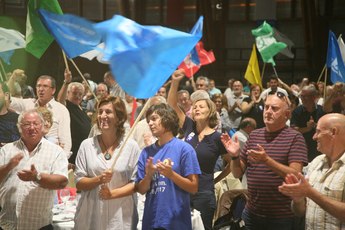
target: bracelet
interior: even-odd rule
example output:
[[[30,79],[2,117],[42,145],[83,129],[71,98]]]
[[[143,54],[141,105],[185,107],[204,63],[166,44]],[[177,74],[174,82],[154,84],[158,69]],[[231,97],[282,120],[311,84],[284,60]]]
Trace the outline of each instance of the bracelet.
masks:
[[[231,157],[231,160],[234,160],[239,159],[239,155],[235,157]]]
[[[67,85],[71,83],[69,82],[68,82],[65,80],[64,79],[63,84]]]

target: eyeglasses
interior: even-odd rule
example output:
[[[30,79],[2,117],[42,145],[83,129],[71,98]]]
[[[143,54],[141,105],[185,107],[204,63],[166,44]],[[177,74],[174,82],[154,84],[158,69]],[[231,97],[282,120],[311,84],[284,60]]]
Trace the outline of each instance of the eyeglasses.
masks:
[[[39,85],[41,84],[37,85],[36,84],[36,88],[39,89],[41,88],[45,89],[45,90],[49,88],[53,88],[53,87],[46,85]]]
[[[37,128],[41,126],[43,124],[41,123],[37,123],[33,122],[35,123],[21,123],[21,126],[23,126],[23,128],[28,129],[32,126],[35,128]]]
[[[271,91],[267,94],[270,95],[275,95],[279,98],[286,102],[290,109],[291,103],[288,97],[283,93],[279,91],[274,92],[272,91]]]

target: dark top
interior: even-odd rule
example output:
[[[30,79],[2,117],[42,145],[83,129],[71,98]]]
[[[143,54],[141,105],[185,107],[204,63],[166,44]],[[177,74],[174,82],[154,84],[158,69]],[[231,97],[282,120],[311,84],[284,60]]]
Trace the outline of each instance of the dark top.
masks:
[[[198,134],[196,128],[196,124],[191,118],[187,117],[186,118],[182,128],[185,134],[185,142],[189,143],[196,151],[199,164],[202,173],[199,177],[199,182],[198,191],[214,191],[214,168],[217,160],[219,156],[226,153],[226,151],[220,139],[221,134],[216,131],[213,133],[205,136],[203,140],[200,143],[198,139]]]
[[[322,106],[318,105],[317,105],[315,110],[311,113],[307,111],[303,105],[301,105],[297,107],[296,108],[292,113],[290,124],[291,127],[296,127],[303,128],[307,127],[307,123],[310,119],[310,117],[313,117],[314,122],[317,123],[320,118],[325,114],[322,108]],[[308,149],[308,161],[311,162],[314,158],[320,154],[317,150],[317,142],[312,139],[314,134],[315,134],[315,128],[312,128],[312,130],[303,134],[303,136],[306,142]]]
[[[67,100],[66,101],[66,106],[69,112],[70,116],[71,123],[70,124],[71,131],[72,145],[72,149],[71,147],[72,154],[70,158],[69,159],[69,163],[75,164],[75,162],[76,156],[80,146],[81,142],[87,138],[91,129],[91,123],[90,119],[87,115],[79,106],[72,103]]]
[[[242,119],[248,117],[253,118],[256,122],[257,127],[255,128],[260,128],[265,127],[264,121],[263,118],[264,102],[262,98],[259,103],[255,103],[251,109],[250,109],[248,113],[244,114],[243,113]],[[248,104],[251,103],[252,100],[251,97],[247,97],[242,100],[248,103]]]
[[[17,126],[18,117],[19,115],[17,113],[8,111],[10,112],[3,115],[0,115],[0,143],[9,143],[17,140],[21,137],[20,136]]]

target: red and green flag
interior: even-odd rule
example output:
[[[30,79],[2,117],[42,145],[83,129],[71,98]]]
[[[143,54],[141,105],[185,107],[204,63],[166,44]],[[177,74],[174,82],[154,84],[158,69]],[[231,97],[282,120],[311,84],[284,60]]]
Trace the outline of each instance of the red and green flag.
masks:
[[[45,27],[40,18],[38,13],[38,9],[44,9],[51,12],[58,14],[63,14],[60,6],[58,0],[29,0],[27,10],[26,33],[26,51],[27,51],[37,58],[41,58],[41,57],[53,41],[54,39],[52,35],[48,31]]]

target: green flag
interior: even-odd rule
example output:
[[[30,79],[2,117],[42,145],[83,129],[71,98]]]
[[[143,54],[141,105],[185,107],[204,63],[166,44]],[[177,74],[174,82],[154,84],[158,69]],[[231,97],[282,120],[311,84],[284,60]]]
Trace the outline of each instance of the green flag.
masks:
[[[29,0],[28,5],[27,13],[26,30],[26,50],[37,58],[41,58],[41,57],[53,41],[54,39],[52,35],[50,34],[41,21],[37,9],[44,9],[51,12],[59,14],[63,14],[60,6],[57,0]]]
[[[256,45],[260,53],[262,58],[265,63],[272,63],[273,66],[275,66],[275,61],[274,63],[273,57],[282,50],[288,46],[285,43],[281,42],[277,42],[275,38],[273,36],[273,30],[271,26],[267,23],[265,21],[262,25],[257,28],[252,30],[252,35],[256,37]]]

